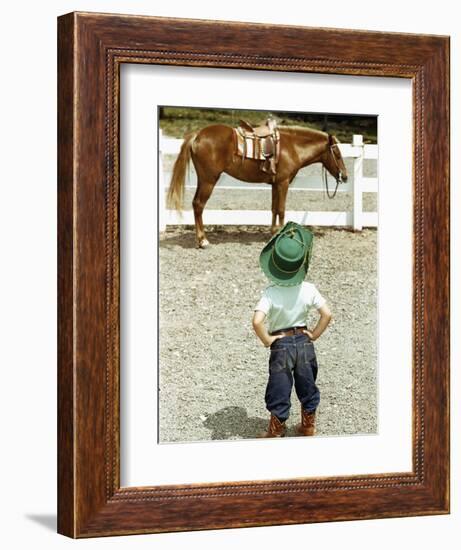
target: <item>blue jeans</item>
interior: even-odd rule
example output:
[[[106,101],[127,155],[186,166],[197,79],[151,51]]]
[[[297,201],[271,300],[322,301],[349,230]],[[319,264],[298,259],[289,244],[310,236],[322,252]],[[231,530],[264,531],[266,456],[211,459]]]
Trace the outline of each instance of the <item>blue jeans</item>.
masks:
[[[291,405],[291,393],[294,381],[296,393],[304,410],[308,412],[314,412],[320,403],[320,392],[315,382],[317,377],[318,366],[313,343],[307,335],[301,334],[279,338],[270,346],[269,375],[265,396],[266,408],[282,422],[288,418]]]

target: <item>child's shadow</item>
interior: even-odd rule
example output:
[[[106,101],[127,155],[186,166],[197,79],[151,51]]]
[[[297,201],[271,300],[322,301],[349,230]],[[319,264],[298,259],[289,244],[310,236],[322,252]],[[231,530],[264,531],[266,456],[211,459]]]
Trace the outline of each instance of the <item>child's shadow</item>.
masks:
[[[212,430],[211,436],[211,440],[239,439],[243,438],[247,439],[252,438],[257,438],[260,433],[267,427],[267,420],[255,417],[248,417],[247,412],[243,407],[238,407],[228,406],[207,417],[203,424],[207,429]]]
[[[267,418],[249,417],[246,410],[242,407],[232,406],[228,406],[207,417],[203,424],[207,429],[212,430],[211,436],[211,440],[248,439],[256,439],[263,432],[267,429],[269,421],[269,414]]]

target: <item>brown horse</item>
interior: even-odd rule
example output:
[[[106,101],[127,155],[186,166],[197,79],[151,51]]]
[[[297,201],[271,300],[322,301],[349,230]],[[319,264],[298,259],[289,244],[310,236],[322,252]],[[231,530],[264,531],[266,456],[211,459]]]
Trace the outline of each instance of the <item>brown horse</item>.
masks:
[[[197,188],[193,201],[197,247],[204,248],[209,244],[204,231],[202,215],[205,206],[220,175],[224,172],[240,180],[247,182],[272,184],[272,218],[271,233],[275,233],[284,223],[286,198],[289,185],[293,180],[300,169],[319,161],[338,182],[347,181],[347,172],[335,137],[327,133],[304,127],[289,127],[279,126],[280,136],[280,154],[275,177],[261,170],[261,161],[237,156],[233,137],[233,128],[225,125],[212,125],[186,136],[174,166],[167,199],[168,208],[182,210],[186,170],[191,157],[197,174]]]

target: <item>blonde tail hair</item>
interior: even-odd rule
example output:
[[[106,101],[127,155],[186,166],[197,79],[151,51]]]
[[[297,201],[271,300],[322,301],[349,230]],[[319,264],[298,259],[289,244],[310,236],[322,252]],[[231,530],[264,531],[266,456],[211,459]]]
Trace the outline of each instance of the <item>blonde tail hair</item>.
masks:
[[[186,136],[180,150],[180,152],[174,164],[172,176],[167,196],[167,207],[178,211],[182,210],[184,194],[186,170],[191,157],[191,150],[192,142],[196,136],[196,132],[186,135]]]

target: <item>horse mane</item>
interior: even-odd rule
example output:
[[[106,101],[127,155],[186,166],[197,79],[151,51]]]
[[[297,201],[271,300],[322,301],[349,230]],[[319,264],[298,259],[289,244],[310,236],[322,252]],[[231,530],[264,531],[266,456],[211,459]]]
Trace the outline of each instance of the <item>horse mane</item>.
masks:
[[[325,132],[315,129],[309,127],[292,125],[288,126],[282,125],[278,125],[278,128],[291,134],[294,134],[301,137],[308,135],[321,137],[326,137],[328,134]]]
[[[310,128],[306,126],[285,126],[281,124],[278,127],[279,129],[296,138],[306,139],[307,138],[314,141],[319,140],[323,140],[327,138],[328,134],[319,130],[315,130],[314,128]]]

